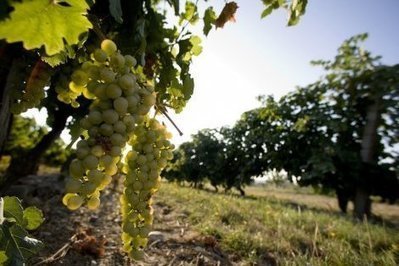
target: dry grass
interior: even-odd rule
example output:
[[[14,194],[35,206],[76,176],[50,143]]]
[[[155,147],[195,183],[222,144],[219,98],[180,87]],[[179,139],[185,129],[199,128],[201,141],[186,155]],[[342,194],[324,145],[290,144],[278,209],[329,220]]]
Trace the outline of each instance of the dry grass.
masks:
[[[339,212],[339,210],[336,198],[332,196],[318,195],[311,193],[310,189],[294,187],[280,188],[273,186],[267,186],[250,186],[246,188],[247,195],[266,198],[270,200],[274,200],[283,202],[296,204],[305,206],[309,208],[315,208],[333,212]],[[373,207],[373,214],[385,220],[397,225],[399,229],[399,205],[393,205],[377,202],[373,202],[372,209]],[[350,202],[348,210],[353,210],[353,205]]]
[[[292,193],[275,191],[274,196],[262,195],[243,198],[233,195],[227,195],[191,189],[170,184],[164,184],[158,194],[157,199],[166,202],[188,216],[189,222],[203,234],[216,238],[219,246],[225,251],[236,254],[239,258],[240,264],[277,265],[397,265],[399,261],[399,236],[398,229],[379,223],[357,223],[349,216],[344,216],[338,213],[332,199],[321,196],[314,198],[310,195],[302,194],[296,195]]]

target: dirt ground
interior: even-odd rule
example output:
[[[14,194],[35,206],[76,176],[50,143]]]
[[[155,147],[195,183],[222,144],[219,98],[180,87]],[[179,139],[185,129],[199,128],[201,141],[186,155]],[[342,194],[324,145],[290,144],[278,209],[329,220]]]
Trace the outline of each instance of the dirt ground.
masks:
[[[26,205],[35,205],[43,211],[46,219],[42,226],[33,234],[39,239],[43,241],[46,246],[32,262],[33,265],[142,265],[243,265],[236,256],[222,252],[218,247],[216,240],[211,237],[201,236],[190,227],[184,214],[179,213],[166,203],[159,199],[154,203],[155,215],[153,231],[150,235],[148,246],[145,251],[146,255],[145,262],[131,262],[121,249],[120,227],[121,221],[119,210],[119,201],[120,189],[116,183],[102,195],[101,207],[95,211],[89,211],[85,207],[73,212],[65,208],[61,202],[63,187],[63,181],[56,175],[45,175],[43,176],[32,176],[24,179],[23,183],[11,189],[13,193],[23,198]]]

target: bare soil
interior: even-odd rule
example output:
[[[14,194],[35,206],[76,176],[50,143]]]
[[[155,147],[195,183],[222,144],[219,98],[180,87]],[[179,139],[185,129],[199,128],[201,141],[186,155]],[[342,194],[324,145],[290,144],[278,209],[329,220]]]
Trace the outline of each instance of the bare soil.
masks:
[[[146,255],[145,262],[135,262],[130,260],[122,250],[119,204],[120,189],[116,180],[112,187],[103,193],[101,199],[101,207],[95,211],[90,211],[86,208],[81,208],[76,211],[70,211],[62,205],[63,180],[57,175],[30,176],[11,189],[12,194],[22,197],[26,205],[35,205],[43,211],[46,220],[38,230],[32,234],[44,242],[46,246],[32,262],[33,265],[135,265],[244,265],[235,254],[226,254],[218,246],[217,240],[209,236],[202,236],[193,229],[187,221],[185,213],[180,213],[161,199],[156,198],[153,206],[155,215],[153,230],[149,238],[149,243],[145,251]]]

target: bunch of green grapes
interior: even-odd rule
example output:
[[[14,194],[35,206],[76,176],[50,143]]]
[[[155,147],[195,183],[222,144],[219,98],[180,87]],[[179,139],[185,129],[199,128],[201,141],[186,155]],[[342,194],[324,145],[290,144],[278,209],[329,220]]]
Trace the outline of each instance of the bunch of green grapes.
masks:
[[[66,184],[67,194],[63,197],[63,202],[69,209],[74,210],[86,202],[89,209],[96,209],[100,204],[100,193],[111,181],[113,176],[119,172],[118,163],[122,155],[122,151],[135,129],[136,123],[140,123],[155,103],[156,98],[151,88],[140,86],[136,81],[136,76],[131,72],[137,61],[130,55],[123,56],[117,50],[115,43],[110,40],[104,40],[101,44],[101,48],[94,51],[90,60],[84,63],[72,73],[69,88],[78,94],[93,100],[88,115],[80,120],[80,125],[86,137],[78,142],[76,152],[77,158],[72,161],[69,168],[71,177]]]
[[[48,84],[50,80],[51,74],[50,68],[47,64],[40,60],[35,64],[30,74],[28,79],[25,84],[25,88],[19,93],[14,95],[15,100],[10,107],[10,111],[15,114],[19,114],[39,105],[41,101],[45,96],[45,88]]]
[[[122,226],[123,234],[122,232],[123,247],[130,257],[136,260],[142,259],[144,255],[143,249],[146,245],[153,220],[153,210],[151,206],[151,199],[153,195],[159,187],[160,183],[160,173],[167,163],[173,156],[172,152],[173,146],[168,139],[171,138],[171,134],[165,130],[167,129],[155,119],[147,119],[143,123],[136,127],[134,133],[129,142],[133,149],[127,153],[125,160],[125,167],[124,171],[126,175],[124,182],[124,192],[121,198]]]
[[[74,107],[79,107],[79,103],[78,103],[77,99],[82,93],[82,91],[76,90],[71,79],[72,70],[70,66],[67,66],[62,68],[59,74],[55,84],[55,90],[57,94],[57,99],[62,102],[69,104]],[[86,96],[90,96],[92,95],[88,95]]]

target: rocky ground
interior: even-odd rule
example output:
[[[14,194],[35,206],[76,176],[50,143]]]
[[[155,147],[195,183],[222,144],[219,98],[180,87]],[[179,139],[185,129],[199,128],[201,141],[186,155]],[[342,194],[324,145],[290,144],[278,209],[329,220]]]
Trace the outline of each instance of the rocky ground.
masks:
[[[241,265],[238,258],[231,254],[227,254],[218,248],[218,243],[214,238],[200,235],[189,224],[184,213],[180,213],[161,199],[157,198],[154,205],[155,211],[154,230],[150,235],[145,262],[131,262],[121,249],[120,227],[121,221],[119,210],[119,200],[120,190],[117,182],[103,194],[101,208],[95,211],[89,211],[85,207],[73,212],[66,209],[61,202],[63,187],[63,180],[56,175],[44,175],[25,178],[22,183],[12,188],[11,193],[21,196],[27,205],[35,205],[43,211],[46,219],[42,226],[33,234],[47,245],[33,261],[33,265],[146,265]]]

